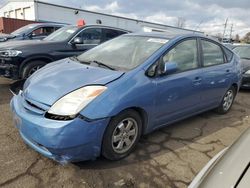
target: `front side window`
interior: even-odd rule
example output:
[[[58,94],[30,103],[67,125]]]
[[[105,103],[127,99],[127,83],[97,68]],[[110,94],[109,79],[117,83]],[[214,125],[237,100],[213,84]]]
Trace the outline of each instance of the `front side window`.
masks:
[[[181,72],[197,68],[199,66],[198,64],[197,45],[197,41],[194,39],[190,40],[187,40],[183,42],[182,42],[170,50],[167,54],[163,56],[163,62],[173,62],[177,64],[178,72]]]
[[[46,35],[47,36],[55,31],[55,28],[53,27],[43,27],[42,29],[43,35]]]
[[[224,62],[224,56],[222,50],[220,46],[212,42],[207,41],[203,40],[201,40],[202,47],[203,51],[203,63],[204,67],[212,66],[214,65],[223,64]]]
[[[108,40],[112,39],[118,36],[126,33],[126,32],[110,29],[103,29],[105,41]]]
[[[101,39],[102,31],[100,28],[89,28],[84,30],[79,34],[76,36],[82,38],[83,44],[99,44],[101,43]]]
[[[54,27],[40,27],[42,28],[38,28],[33,31],[32,31],[31,35],[35,37],[36,36],[47,36],[53,32],[54,31]]]

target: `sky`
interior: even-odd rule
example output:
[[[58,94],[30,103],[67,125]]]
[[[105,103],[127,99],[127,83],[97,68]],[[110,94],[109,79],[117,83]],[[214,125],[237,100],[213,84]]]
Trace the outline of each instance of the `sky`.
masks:
[[[39,0],[42,1],[85,9],[87,10],[94,11],[126,17],[164,24],[168,25],[177,26],[178,20],[184,22],[184,28],[193,29],[203,31],[209,34],[215,35],[219,33],[223,33],[225,21],[228,17],[226,35],[229,35],[232,27],[232,34],[234,35],[238,34],[242,37],[248,32],[250,32],[250,0],[184,0],[180,1],[174,0]],[[0,0],[0,5],[6,2],[8,0]]]

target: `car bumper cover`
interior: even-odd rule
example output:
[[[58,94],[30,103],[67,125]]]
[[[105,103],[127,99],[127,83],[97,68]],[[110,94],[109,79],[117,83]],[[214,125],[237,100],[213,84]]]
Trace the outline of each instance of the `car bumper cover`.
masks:
[[[25,143],[38,152],[47,157],[55,160],[61,163],[88,160],[92,160],[96,158],[100,155],[101,151],[102,140],[105,129],[109,121],[109,118],[102,119],[89,122],[82,119],[78,118],[68,121],[60,121],[48,119],[41,115],[27,109],[25,105],[23,105],[23,99],[20,94],[14,96],[11,101],[11,108],[14,116],[14,120],[15,124],[19,131],[21,136]]]
[[[10,58],[0,58],[0,76],[4,76],[2,77],[17,79],[19,77],[18,72],[18,65],[17,67],[18,61],[16,59]]]

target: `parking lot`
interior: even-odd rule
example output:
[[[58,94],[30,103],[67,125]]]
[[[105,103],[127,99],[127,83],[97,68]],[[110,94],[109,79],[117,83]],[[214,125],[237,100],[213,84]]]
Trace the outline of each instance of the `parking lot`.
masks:
[[[54,162],[42,156],[26,146],[22,141],[12,122],[12,117],[9,106],[11,95],[9,91],[9,85],[11,82],[5,79],[0,79],[0,154],[0,187],[84,187],[187,187],[191,180],[212,157],[221,150],[232,143],[249,125],[250,121],[250,92],[246,91],[241,91],[238,95],[231,111],[226,115],[218,115],[214,112],[207,112],[172,125],[143,137],[135,151],[128,157],[120,161],[115,162],[111,162],[104,159],[99,159],[92,161],[63,165]]]

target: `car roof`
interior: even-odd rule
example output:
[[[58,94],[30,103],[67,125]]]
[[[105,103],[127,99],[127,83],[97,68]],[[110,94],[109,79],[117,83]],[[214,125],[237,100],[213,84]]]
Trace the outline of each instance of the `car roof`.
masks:
[[[93,27],[104,28],[117,30],[122,31],[129,33],[132,32],[121,28],[114,27],[102,25],[89,24],[89,25],[80,26],[76,26],[80,28],[80,29],[88,27]],[[76,25],[71,25],[74,26]]]
[[[41,26],[63,26],[61,27],[66,26],[66,24],[54,23],[49,23],[51,22],[47,23],[32,23],[27,25],[29,25],[36,26],[34,27]]]
[[[208,37],[203,34],[191,33],[186,34],[172,33],[171,34],[166,32],[141,32],[137,33],[133,33],[129,34],[126,35],[135,36],[143,36],[147,37],[160,38],[171,39],[179,37],[201,37],[208,38],[214,41],[216,41],[212,38]]]

